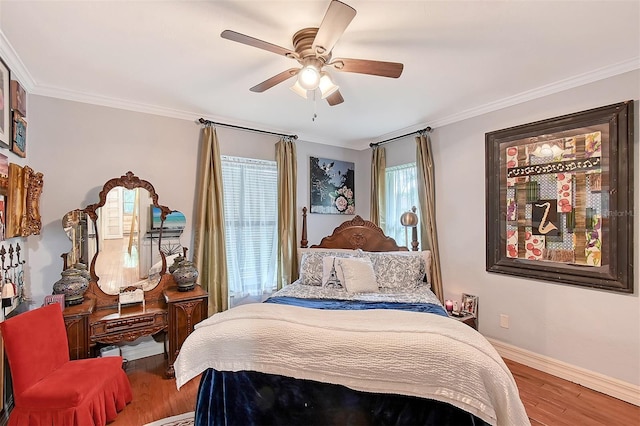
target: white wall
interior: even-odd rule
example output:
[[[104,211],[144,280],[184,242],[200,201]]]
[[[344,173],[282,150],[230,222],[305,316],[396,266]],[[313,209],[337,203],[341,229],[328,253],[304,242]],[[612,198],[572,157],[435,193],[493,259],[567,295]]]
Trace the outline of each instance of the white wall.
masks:
[[[181,239],[183,246],[192,247],[192,234],[191,225],[194,221],[196,173],[201,126],[193,122],[39,96],[29,96],[28,103],[29,128],[26,164],[44,173],[44,187],[40,204],[43,227],[41,235],[27,238],[29,266],[27,272],[28,292],[38,306],[46,295],[51,293],[53,283],[59,279],[62,266],[60,255],[70,250],[70,242],[61,228],[61,218],[69,211],[98,201],[98,193],[106,181],[130,171],[153,184],[159,196],[159,203],[184,212],[188,225]],[[308,206],[309,194],[308,178],[309,156],[323,156],[356,163],[356,205],[358,214],[368,219],[369,187],[369,154],[364,152],[297,141],[299,182],[297,195],[300,214],[303,206]],[[278,137],[226,128],[219,126],[217,130],[221,154],[274,160]],[[334,215],[309,215],[309,242],[314,243],[351,216]]]
[[[640,92],[640,71],[636,71],[435,129],[432,134],[436,179],[437,217],[445,298],[458,299],[463,292],[479,296],[479,328],[484,335],[532,352],[546,356],[636,385],[640,385],[640,301],[638,295],[638,271],[640,267],[638,190],[640,186],[638,159],[640,154],[638,117]],[[635,115],[634,168],[635,172],[635,212],[636,216],[634,242],[636,273],[634,294],[630,295],[488,273],[485,269],[485,133],[517,125],[615,103],[635,99]],[[415,161],[415,143],[412,137],[387,144],[387,166]],[[499,327],[499,314],[509,315],[510,329]]]

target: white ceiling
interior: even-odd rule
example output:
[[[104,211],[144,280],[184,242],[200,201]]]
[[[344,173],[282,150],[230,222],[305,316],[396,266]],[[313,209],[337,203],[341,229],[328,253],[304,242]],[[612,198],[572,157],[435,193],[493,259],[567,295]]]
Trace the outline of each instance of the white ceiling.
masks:
[[[0,53],[30,93],[57,97],[194,120],[201,117],[237,125],[297,135],[303,140],[361,149],[373,142],[429,126],[435,127],[574,86],[640,68],[640,1],[390,1],[346,0],[358,12],[333,50],[333,56],[400,62],[405,65],[401,78],[394,79],[351,73],[331,72],[346,102],[332,108],[324,101],[304,100],[289,90],[293,78],[263,93],[253,93],[247,89],[298,63],[282,56],[220,38],[220,33],[227,28],[292,50],[291,36],[302,27],[319,26],[330,0],[232,1],[53,1],[0,1]]]

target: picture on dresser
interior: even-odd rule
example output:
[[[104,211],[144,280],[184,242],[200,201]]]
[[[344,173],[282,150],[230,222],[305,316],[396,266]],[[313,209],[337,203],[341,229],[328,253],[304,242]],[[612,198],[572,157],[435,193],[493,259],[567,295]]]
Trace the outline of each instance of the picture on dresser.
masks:
[[[463,313],[467,313],[472,315],[475,317],[477,316],[478,302],[478,297],[473,295],[467,294],[463,294],[462,297],[462,309],[461,309]]]

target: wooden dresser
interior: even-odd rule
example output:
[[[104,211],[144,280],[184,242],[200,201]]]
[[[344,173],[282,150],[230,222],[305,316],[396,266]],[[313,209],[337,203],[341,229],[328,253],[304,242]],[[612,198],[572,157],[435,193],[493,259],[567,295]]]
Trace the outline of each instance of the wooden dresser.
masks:
[[[208,308],[208,293],[197,284],[192,291],[180,292],[175,286],[171,285],[163,289],[164,300],[147,303],[143,312],[141,304],[124,308],[119,315],[117,307],[105,308],[97,308],[95,299],[86,297],[82,304],[66,307],[63,313],[67,332],[71,359],[82,359],[98,355],[97,348],[102,345],[133,341],[143,336],[154,335],[164,331],[169,347],[166,375],[170,378],[174,377],[173,365],[183,342],[193,330],[195,324],[207,318]]]

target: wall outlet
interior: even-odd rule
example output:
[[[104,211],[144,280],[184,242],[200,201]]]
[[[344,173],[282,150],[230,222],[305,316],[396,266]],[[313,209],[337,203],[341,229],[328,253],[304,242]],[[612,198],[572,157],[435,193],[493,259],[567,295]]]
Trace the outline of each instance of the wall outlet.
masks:
[[[508,329],[509,327],[509,316],[505,314],[500,314],[500,327]]]

